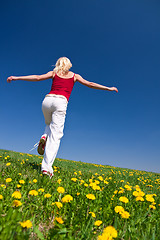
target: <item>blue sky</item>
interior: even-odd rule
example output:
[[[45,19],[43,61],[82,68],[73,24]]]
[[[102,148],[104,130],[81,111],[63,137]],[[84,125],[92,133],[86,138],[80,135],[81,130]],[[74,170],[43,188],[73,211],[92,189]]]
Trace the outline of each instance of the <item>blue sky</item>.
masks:
[[[32,82],[19,81],[9,84],[5,81],[9,75],[19,75],[42,74],[52,70],[57,59],[62,56],[66,56],[70,58],[73,64],[72,71],[81,74],[85,79],[108,86],[115,86],[119,89],[119,93],[91,89],[77,83],[75,85],[69,101],[64,133],[59,151],[58,157],[73,160],[141,170],[160,172],[160,149],[159,145],[160,135],[160,113],[159,109],[160,97],[159,91],[160,85],[160,6],[160,1],[138,0],[130,1],[108,0],[54,1],[49,0],[45,1],[37,0],[22,1],[18,0],[14,1],[7,0],[1,3],[0,16],[1,37],[0,42],[0,78],[0,108],[1,116],[0,120],[1,130],[0,148],[23,152],[28,152],[39,139],[45,127],[41,106],[44,96],[50,91],[52,79],[40,82]],[[36,150],[31,153],[37,154]]]

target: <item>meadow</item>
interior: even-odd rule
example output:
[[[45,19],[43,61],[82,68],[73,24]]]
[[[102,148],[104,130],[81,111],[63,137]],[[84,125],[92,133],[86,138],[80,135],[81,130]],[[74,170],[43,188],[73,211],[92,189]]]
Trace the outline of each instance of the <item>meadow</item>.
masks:
[[[41,167],[42,156],[21,153],[5,150],[0,150],[0,239],[7,240],[18,239],[54,239],[59,240],[63,239],[70,240],[110,240],[114,239],[123,240],[160,240],[160,174],[149,172],[119,168],[73,161],[61,159],[56,159],[54,163],[54,175],[52,179],[47,176],[42,176],[40,167]]]

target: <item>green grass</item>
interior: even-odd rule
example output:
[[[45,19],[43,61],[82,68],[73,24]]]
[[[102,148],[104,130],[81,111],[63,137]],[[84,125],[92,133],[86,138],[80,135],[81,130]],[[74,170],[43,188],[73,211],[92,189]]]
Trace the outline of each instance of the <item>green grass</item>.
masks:
[[[41,156],[27,154],[4,150],[0,150],[0,239],[6,240],[11,239],[54,239],[58,240],[65,239],[71,240],[78,239],[84,240],[97,239],[103,239],[108,240],[106,236],[102,235],[104,228],[112,225],[117,232],[117,239],[136,240],[149,240],[154,239],[159,240],[160,238],[160,174],[149,172],[112,167],[60,159],[56,159],[54,163],[54,176],[50,181],[49,177],[43,177],[41,173],[40,166],[42,160]],[[70,195],[73,199],[69,202],[63,202],[64,195]],[[115,206],[122,206],[125,211],[118,213],[115,211]],[[16,191],[22,194],[18,200],[12,194]],[[63,187],[65,191],[62,193],[57,192],[57,187]],[[27,225],[19,224],[29,220],[32,225]],[[89,199],[87,194],[93,194],[96,199]],[[30,190],[35,190],[36,196],[30,195]],[[63,203],[59,209],[55,202]],[[122,199],[126,200],[126,202],[121,201],[119,197],[127,197]],[[45,192],[37,191],[42,188]],[[19,201],[15,207],[15,200]],[[19,180],[25,180],[21,184]],[[98,219],[100,225],[97,227]],[[108,239],[114,239],[114,235],[112,237]],[[8,178],[11,178],[8,183]]]

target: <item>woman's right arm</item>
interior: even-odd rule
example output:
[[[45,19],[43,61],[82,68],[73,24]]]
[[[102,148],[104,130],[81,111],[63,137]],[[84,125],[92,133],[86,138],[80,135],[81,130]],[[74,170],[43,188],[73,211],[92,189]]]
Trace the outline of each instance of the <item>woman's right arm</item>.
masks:
[[[79,74],[75,74],[75,77],[76,81],[77,81],[86,86],[91,88],[96,89],[103,90],[114,91],[118,92],[118,89],[115,87],[109,87],[102,85],[92,82],[90,82],[82,78]]]
[[[17,80],[32,81],[32,82],[45,80],[50,78],[54,77],[53,75],[53,71],[49,71],[48,73],[41,75],[35,75],[21,76],[15,77],[17,76],[11,76],[7,78],[7,82],[15,81]]]

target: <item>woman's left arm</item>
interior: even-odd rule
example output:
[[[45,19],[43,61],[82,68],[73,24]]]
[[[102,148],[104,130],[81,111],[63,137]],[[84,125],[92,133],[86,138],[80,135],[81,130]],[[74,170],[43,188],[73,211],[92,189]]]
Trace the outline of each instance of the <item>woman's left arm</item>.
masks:
[[[15,77],[17,76],[11,76],[7,78],[7,82],[11,83],[10,82],[12,81],[21,80],[34,82],[36,81],[40,81],[48,79],[54,77],[53,75],[53,71],[49,71],[48,73],[41,75],[35,75],[21,76]]]

